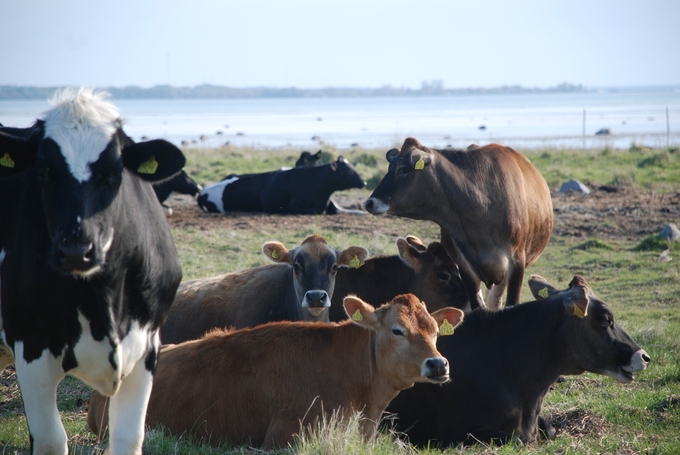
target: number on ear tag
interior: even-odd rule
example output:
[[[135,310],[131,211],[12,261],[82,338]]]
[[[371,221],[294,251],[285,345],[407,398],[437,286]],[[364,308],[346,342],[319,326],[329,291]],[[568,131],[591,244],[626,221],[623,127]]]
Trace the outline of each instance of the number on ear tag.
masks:
[[[421,156],[414,166],[414,169],[419,170],[420,170],[424,169],[425,165],[425,162],[422,156]]]
[[[448,322],[449,321],[445,319],[439,328],[439,332],[440,336],[449,336],[454,334],[454,326]]]
[[[352,316],[352,319],[359,322],[363,320],[363,317],[359,309],[357,309]]]
[[[549,292],[547,287],[546,287],[542,289],[538,292],[538,295],[543,298],[547,298],[549,296]]]
[[[349,261],[349,267],[352,268],[357,269],[364,265],[365,263],[360,260],[356,254],[353,259]]]
[[[15,163],[11,158],[9,154],[10,153],[5,153],[5,154],[0,160],[0,164],[4,167],[10,168],[14,168],[15,167]]]
[[[148,160],[142,163],[139,167],[137,171],[142,174],[155,174],[157,170],[159,163],[156,161],[154,156],[151,156]]]

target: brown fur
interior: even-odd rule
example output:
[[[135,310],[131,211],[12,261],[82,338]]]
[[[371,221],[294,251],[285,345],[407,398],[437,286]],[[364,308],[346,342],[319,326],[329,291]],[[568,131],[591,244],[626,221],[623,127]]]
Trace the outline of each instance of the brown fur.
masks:
[[[441,359],[434,343],[438,325],[445,319],[455,326],[463,319],[461,310],[446,308],[429,315],[423,303],[412,295],[402,296],[376,310],[356,297],[347,297],[344,304],[349,315],[360,311],[363,320],[338,323],[280,322],[228,333],[216,329],[201,339],[163,347],[147,412],[147,424],[153,427],[162,425],[173,435],[191,435],[211,443],[249,444],[266,448],[285,446],[300,430],[300,426],[312,423],[322,415],[338,411],[345,416],[352,410],[364,411],[363,432],[371,437],[384,409],[400,390],[410,387],[416,382],[428,382],[420,373],[426,359]],[[105,397],[95,392],[90,399],[88,426],[99,435],[106,428]],[[394,327],[404,329],[404,336],[395,336]]]
[[[428,149],[413,138],[407,138],[399,153],[388,151],[389,170],[366,204],[368,211],[377,211],[373,206],[377,201],[389,206],[388,214],[417,219],[432,220],[441,226],[442,242],[458,264],[471,301],[476,304],[485,304],[478,297],[480,282],[484,282],[491,290],[486,300],[490,307],[498,307],[507,287],[507,305],[517,304],[519,300],[524,270],[538,259],[548,242],[553,226],[552,203],[548,186],[542,176],[526,157],[512,149],[498,144],[458,151]],[[419,171],[413,167],[422,158],[426,165]]]

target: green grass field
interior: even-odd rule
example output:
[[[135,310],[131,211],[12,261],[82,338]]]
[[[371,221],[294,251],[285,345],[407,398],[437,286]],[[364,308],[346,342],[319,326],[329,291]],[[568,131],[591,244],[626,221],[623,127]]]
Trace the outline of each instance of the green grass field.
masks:
[[[559,431],[556,439],[528,445],[514,443],[501,447],[448,448],[445,453],[594,454],[680,454],[680,245],[671,246],[671,262],[658,262],[659,249],[669,247],[662,242],[648,240],[645,248],[639,248],[642,240],[610,240],[554,236],[538,262],[528,269],[527,274],[540,274],[560,288],[565,288],[575,274],[584,276],[598,296],[610,305],[617,320],[651,357],[652,361],[648,369],[637,374],[633,384],[622,385],[608,378],[588,373],[569,377],[557,384],[547,396],[542,413]],[[186,279],[227,272],[266,263],[259,249],[263,242],[275,236],[288,245],[295,244],[312,232],[322,234],[334,247],[343,248],[355,244],[367,247],[372,254],[395,254],[394,238],[386,235],[369,235],[320,228],[311,216],[309,226],[301,232],[280,232],[275,225],[263,229],[270,237],[246,231],[191,228],[173,231]],[[680,189],[680,152],[673,150],[651,150],[632,147],[628,150],[531,150],[524,152],[544,175],[552,189],[572,176],[590,185],[630,186],[674,193]],[[207,150],[186,150],[188,161],[187,170],[201,184],[218,181],[226,174],[264,171],[292,165],[300,150],[280,150],[268,151],[224,148]],[[345,424],[332,422],[280,453],[319,454],[440,453],[439,449],[417,450],[387,432],[368,444],[357,434],[357,423],[354,419]],[[29,454],[28,433],[19,391],[11,369],[0,375],[0,446],[2,454]],[[69,438],[72,453],[100,453],[106,444],[98,445],[85,424],[84,403],[89,397],[90,389],[70,377],[61,384],[58,393],[58,404]],[[148,454],[172,454],[263,453],[249,448],[215,448],[197,445],[186,439],[168,437],[157,431],[149,431],[145,440],[144,452]],[[328,160],[341,154],[348,158],[369,183],[377,184],[387,168],[383,150],[343,150],[325,149]],[[431,223],[385,218],[384,223],[393,223],[394,232],[415,234],[427,242],[437,239],[438,231]],[[526,284],[523,290],[523,301],[532,299]]]

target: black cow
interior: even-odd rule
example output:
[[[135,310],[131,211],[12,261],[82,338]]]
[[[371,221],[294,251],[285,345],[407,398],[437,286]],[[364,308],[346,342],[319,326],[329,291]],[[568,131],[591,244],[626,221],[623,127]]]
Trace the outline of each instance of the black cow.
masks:
[[[135,144],[123,131],[117,109],[101,94],[88,89],[67,89],[54,96],[52,109],[30,129],[30,135],[13,135],[13,129],[0,129],[0,225],[1,335],[14,358],[30,434],[31,454],[67,454],[67,439],[56,405],[56,386],[66,374],[73,375],[111,398],[111,454],[140,454],[144,430],[144,418],[160,345],[158,330],[172,301],[181,278],[181,269],[168,224],[150,184],[171,177],[182,169],[186,160],[179,149],[166,141],[154,140]]]
[[[397,414],[396,427],[407,434],[411,442],[418,445],[426,445],[430,441],[445,445],[475,440],[505,442],[514,436],[527,443],[537,439],[539,426],[554,435],[554,430],[539,417],[543,400],[550,387],[560,375],[576,375],[586,371],[609,376],[623,383],[633,382],[633,372],[644,370],[651,359],[615,321],[610,308],[595,295],[582,277],[575,276],[567,290],[559,291],[543,280],[542,295],[548,295],[546,299],[509,307],[496,312],[481,308],[466,315],[464,324],[457,328],[453,336],[440,338],[437,349],[457,368],[451,368],[451,381],[443,386],[431,387],[418,385],[401,393],[388,407],[386,411]]]
[[[290,170],[287,168],[278,170],[261,173],[241,174],[230,174],[216,184],[210,185],[201,191],[198,201],[199,206],[206,212],[225,213],[233,211],[262,212],[261,196],[264,189],[270,184],[273,177],[280,172]],[[315,167],[323,152],[320,150],[314,155],[307,151],[303,151],[296,162],[296,167]]]
[[[336,161],[322,166],[297,168],[281,172],[273,176],[271,183],[262,191],[261,202],[264,213],[309,214],[320,214],[324,212],[330,203],[330,197],[333,192],[353,188],[363,188],[366,184],[346,159],[339,157]]]
[[[428,311],[432,312],[445,307],[450,306],[469,311],[470,306],[466,291],[462,284],[457,265],[453,262],[443,245],[438,242],[433,242],[426,247],[417,237],[410,235],[404,238],[399,237],[396,242],[399,255],[371,257],[362,263],[358,262],[352,267],[339,269],[335,280],[335,290],[332,296],[329,317],[331,321],[340,321],[346,319],[347,315],[342,304],[344,297],[351,294],[376,305],[390,301],[399,294],[412,293],[427,305]]]
[[[153,188],[159,201],[164,207],[168,208],[164,203],[171,193],[174,192],[181,194],[187,194],[193,196],[197,195],[203,188],[198,184],[183,170],[180,173],[173,177],[160,183],[154,184]]]

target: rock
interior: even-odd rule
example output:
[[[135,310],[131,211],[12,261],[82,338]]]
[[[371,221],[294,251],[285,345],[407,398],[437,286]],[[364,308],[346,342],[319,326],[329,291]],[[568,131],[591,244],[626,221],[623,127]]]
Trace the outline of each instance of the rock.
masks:
[[[663,251],[658,258],[658,262],[668,262],[672,260],[672,257],[669,256],[670,249],[667,249]]]
[[[663,228],[660,232],[659,235],[662,239],[674,242],[680,241],[680,231],[675,223],[670,223]]]
[[[594,134],[597,135],[609,135],[611,134],[611,130],[608,128],[603,128],[599,130]]]
[[[576,179],[572,179],[562,184],[559,191],[560,193],[564,193],[568,191],[573,191],[582,193],[588,195],[592,191],[588,187]]]

